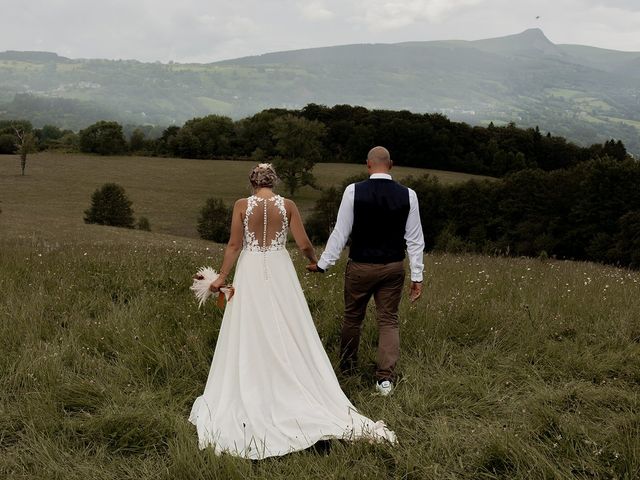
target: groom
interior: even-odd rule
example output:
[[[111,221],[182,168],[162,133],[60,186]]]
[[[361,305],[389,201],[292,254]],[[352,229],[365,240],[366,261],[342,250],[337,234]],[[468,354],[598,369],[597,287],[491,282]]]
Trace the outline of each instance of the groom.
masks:
[[[335,264],[350,237],[351,243],[346,271],[344,288],[345,308],[341,339],[341,370],[346,371],[353,369],[356,363],[362,325],[369,300],[373,296],[376,305],[379,336],[377,356],[376,389],[381,395],[388,395],[393,391],[395,376],[394,371],[399,355],[399,331],[398,312],[405,276],[404,266],[405,248],[408,254],[411,274],[410,299],[414,303],[422,294],[424,242],[416,192],[393,181],[389,172],[394,165],[386,148],[378,146],[368,152],[367,167],[370,179],[350,185],[345,189],[334,229],[329,239],[325,250],[317,264],[311,264],[306,268],[311,271],[323,272]]]

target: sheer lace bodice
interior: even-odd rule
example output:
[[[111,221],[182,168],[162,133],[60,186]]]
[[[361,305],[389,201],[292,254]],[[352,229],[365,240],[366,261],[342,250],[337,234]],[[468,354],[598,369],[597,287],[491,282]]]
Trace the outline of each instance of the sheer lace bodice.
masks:
[[[269,198],[263,198],[253,195],[247,198],[247,207],[243,221],[244,226],[243,247],[245,250],[262,252],[285,249],[287,237],[289,225],[283,197],[279,195],[275,195]]]

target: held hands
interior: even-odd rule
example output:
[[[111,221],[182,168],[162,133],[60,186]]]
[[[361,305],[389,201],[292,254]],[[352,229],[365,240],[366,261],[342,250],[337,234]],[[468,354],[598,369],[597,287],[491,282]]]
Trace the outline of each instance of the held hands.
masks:
[[[317,262],[312,262],[306,266],[306,269],[310,272],[320,273],[324,273],[325,270],[324,270],[317,265]]]
[[[411,303],[414,303],[421,297],[422,293],[422,289],[423,285],[422,282],[411,282],[410,286],[409,297]]]

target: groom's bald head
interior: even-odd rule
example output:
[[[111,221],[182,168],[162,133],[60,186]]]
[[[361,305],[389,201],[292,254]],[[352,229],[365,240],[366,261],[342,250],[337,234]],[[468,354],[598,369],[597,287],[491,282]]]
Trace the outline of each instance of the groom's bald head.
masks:
[[[389,151],[385,148],[381,146],[376,146],[370,150],[367,156],[367,166],[370,173],[387,173],[392,167],[393,163],[391,159]]]

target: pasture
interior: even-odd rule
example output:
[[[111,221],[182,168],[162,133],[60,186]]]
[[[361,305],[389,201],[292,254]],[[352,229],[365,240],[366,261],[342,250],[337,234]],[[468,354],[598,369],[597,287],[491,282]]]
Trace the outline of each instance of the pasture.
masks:
[[[53,156],[34,156],[22,179],[12,159],[0,158],[0,422],[0,479],[284,479],[313,478],[350,479],[449,479],[638,478],[640,474],[640,273],[587,263],[431,253],[425,256],[425,296],[416,306],[401,303],[401,377],[394,395],[385,399],[371,394],[376,335],[372,310],[366,319],[358,374],[339,378],[348,396],[362,412],[375,419],[384,419],[398,434],[399,445],[331,442],[330,446],[254,463],[198,450],[195,428],[186,421],[192,402],[204,387],[222,315],[212,304],[198,310],[189,288],[191,274],[201,265],[220,266],[223,246],[192,238],[197,209],[210,194],[232,200],[242,187],[248,166],[232,162]],[[316,324],[331,361],[337,364],[344,261],[324,275],[304,273],[304,258],[291,251]],[[150,217],[153,233],[82,224],[82,210],[88,206],[90,193],[106,180],[124,184],[138,214]],[[325,166],[316,173],[322,183],[339,182],[345,172]],[[316,192],[304,191],[299,203],[309,208]]]
[[[52,230],[69,232],[69,239],[91,232],[83,223],[83,211],[89,207],[92,192],[107,182],[114,182],[123,186],[132,202],[136,216],[147,216],[154,232],[197,238],[196,224],[199,212],[208,197],[219,197],[231,206],[237,198],[250,195],[248,173],[256,162],[244,161],[220,161],[141,157],[110,157],[44,153],[29,156],[25,177],[20,176],[18,156],[0,156],[0,208],[3,212],[0,218],[0,228],[15,235],[28,235],[32,232],[46,233]],[[364,165],[341,164],[316,164],[314,172],[320,187],[339,185],[345,178],[366,172]],[[436,176],[444,183],[457,182],[480,177],[466,174],[400,167],[391,170],[397,178],[428,173]],[[305,186],[294,197],[303,215],[309,212],[321,192]]]

